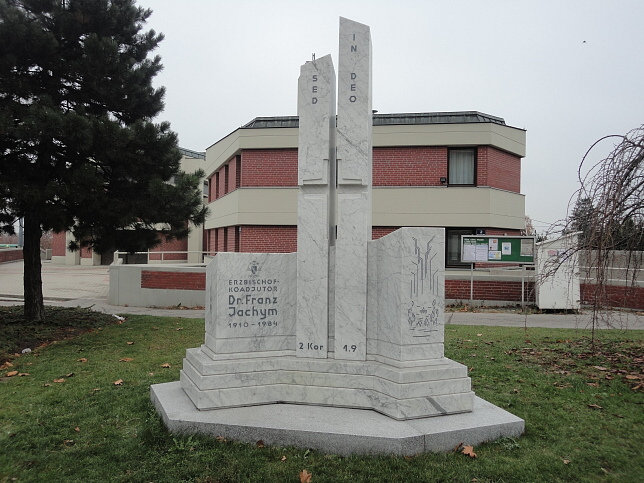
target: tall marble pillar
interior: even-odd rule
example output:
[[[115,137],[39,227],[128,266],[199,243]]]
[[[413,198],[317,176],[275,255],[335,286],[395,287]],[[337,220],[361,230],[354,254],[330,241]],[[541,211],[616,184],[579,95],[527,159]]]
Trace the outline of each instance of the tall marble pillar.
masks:
[[[367,257],[367,242],[371,240],[372,218],[371,180],[372,176],[372,82],[371,78],[372,64],[370,30],[368,26],[340,17],[338,92],[337,154],[337,234],[335,256],[335,312],[334,319],[335,341],[335,359],[366,360]]]
[[[329,241],[335,230],[332,213],[332,207],[335,190],[335,129],[336,125],[335,104],[335,73],[330,54],[302,65],[298,85],[299,144],[298,149],[298,183],[300,188],[298,193],[297,270],[297,307],[296,356],[326,358],[328,350],[329,288]]]

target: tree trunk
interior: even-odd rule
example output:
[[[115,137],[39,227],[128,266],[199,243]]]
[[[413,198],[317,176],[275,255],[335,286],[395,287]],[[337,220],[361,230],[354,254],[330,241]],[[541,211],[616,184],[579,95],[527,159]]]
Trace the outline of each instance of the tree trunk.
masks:
[[[44,308],[42,288],[40,246],[40,239],[42,235],[42,231],[39,220],[30,214],[24,217],[24,223],[25,227],[23,252],[24,262],[24,315],[26,320],[40,322],[44,321]]]

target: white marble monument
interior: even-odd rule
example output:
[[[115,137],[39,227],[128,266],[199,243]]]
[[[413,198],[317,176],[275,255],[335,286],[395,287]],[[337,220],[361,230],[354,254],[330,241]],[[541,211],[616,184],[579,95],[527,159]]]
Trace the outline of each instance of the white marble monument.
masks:
[[[207,267],[206,334],[203,346],[187,350],[179,385],[152,385],[152,398],[170,428],[226,433],[248,441],[251,433],[265,435],[259,422],[239,435],[239,422],[232,429],[225,422],[230,407],[252,419],[249,407],[278,408],[283,420],[271,427],[281,444],[297,444],[305,440],[307,445],[331,450],[336,448],[333,438],[322,436],[324,444],[286,428],[301,411],[292,405],[309,405],[309,416],[325,419],[323,407],[369,409],[400,422],[471,412],[483,403],[505,414],[500,418],[509,429],[498,431],[495,423],[492,437],[521,434],[523,421],[474,397],[466,366],[444,357],[444,230],[440,228],[403,228],[372,242],[371,192],[372,160],[371,42],[369,26],[341,18],[336,126],[335,73],[330,55],[303,64],[298,85],[299,144],[298,149],[298,253],[287,254],[219,253]],[[426,443],[430,429],[424,429],[422,448],[393,450],[408,454],[445,447]],[[358,435],[356,451],[365,452],[360,445],[369,440],[368,451],[374,450],[373,440]],[[366,413],[359,412],[346,417],[359,422]],[[490,438],[489,425],[482,425],[487,431],[482,438]],[[471,431],[470,443],[479,442]],[[463,434],[454,430],[452,438]]]

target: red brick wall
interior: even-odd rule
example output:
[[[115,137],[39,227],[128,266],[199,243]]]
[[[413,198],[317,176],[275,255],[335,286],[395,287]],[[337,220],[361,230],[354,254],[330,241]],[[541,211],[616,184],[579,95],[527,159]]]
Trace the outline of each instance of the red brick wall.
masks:
[[[210,202],[239,187],[276,186],[297,186],[297,149],[259,149],[257,150],[244,150],[241,155],[235,156],[219,169],[219,189],[214,174],[210,184]],[[446,147],[385,147],[373,149],[373,186],[441,186],[440,177],[447,177],[448,151]],[[477,185],[482,186],[489,186],[520,193],[520,166],[521,158],[488,146],[479,146],[477,150]]]
[[[151,252],[174,251],[187,251],[188,247],[188,240],[187,238],[180,240],[177,239],[169,240],[164,237],[164,240],[157,246],[149,250],[151,251],[150,260],[161,260],[162,258],[161,254],[154,254]],[[187,260],[187,254],[183,253],[184,254],[163,254],[163,260]]]
[[[398,229],[400,227],[385,227],[376,226],[372,227],[372,238],[373,240],[378,239]]]
[[[87,259],[88,258],[92,258],[92,249],[88,247],[82,247],[80,250],[80,257],[83,258]]]
[[[241,177],[240,186],[245,187],[272,186],[297,186],[297,149],[260,149],[258,150],[244,150],[241,155]]]
[[[0,263],[12,261],[19,260],[23,259],[23,252],[22,248],[18,248],[14,249],[0,249]]]
[[[373,186],[441,186],[440,177],[447,177],[447,148],[443,147],[386,147],[373,149]]]
[[[194,290],[205,290],[206,281],[206,277],[205,273],[199,272],[180,272],[143,270],[141,273],[141,280],[140,284],[141,288],[154,289]]]
[[[229,226],[225,227],[226,245],[226,251],[231,252],[239,251],[239,246],[237,241],[238,239],[238,226]]]
[[[209,252],[213,255],[217,250],[215,241],[216,233],[216,229],[210,229],[208,230],[204,230],[204,251]]]
[[[601,302],[611,307],[620,307],[644,310],[644,287],[635,287],[612,285],[605,286],[605,293],[596,293],[598,287],[593,284],[586,284],[582,283],[580,286],[582,304],[586,304],[591,305],[594,301],[596,296],[599,297]]]
[[[515,301],[521,302],[521,281],[489,281],[475,280],[473,286],[473,296],[474,300]],[[445,298],[465,301],[470,299],[470,280],[445,280],[445,281]],[[528,302],[534,302],[535,298],[534,293],[534,283],[526,281],[524,287],[524,300]]]
[[[245,225],[241,227],[240,252],[273,253],[288,253],[297,251],[297,228],[294,226],[263,226]]]
[[[66,233],[64,232],[53,233],[52,242],[52,256],[66,256]]]
[[[520,166],[521,158],[489,146],[481,146],[478,148],[477,163],[477,186],[488,186],[518,193],[520,192]]]
[[[225,230],[224,226],[216,229],[217,230],[216,237],[216,251],[220,252],[221,251],[226,251],[225,246]]]
[[[218,170],[218,174],[217,179],[218,179],[217,198],[219,198],[226,194],[225,189],[225,180],[226,182],[225,175],[225,165]]]

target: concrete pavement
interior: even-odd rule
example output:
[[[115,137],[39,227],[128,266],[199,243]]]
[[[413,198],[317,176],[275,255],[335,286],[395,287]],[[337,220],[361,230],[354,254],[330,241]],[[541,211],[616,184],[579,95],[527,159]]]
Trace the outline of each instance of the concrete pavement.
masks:
[[[109,286],[108,266],[70,266],[54,265],[49,262],[43,262],[42,277],[45,303],[49,305],[78,307],[90,307],[94,310],[106,313],[119,314],[141,314],[190,318],[204,318],[204,310],[161,308],[147,308],[109,305],[107,301]],[[445,312],[445,324],[522,327],[569,328],[590,328],[593,313],[589,310],[584,310],[579,314],[532,314],[528,315],[495,309],[485,311],[473,312]],[[18,305],[23,303],[23,261],[0,264],[0,305]],[[636,330],[644,330],[644,315],[640,312],[613,311],[601,314],[599,328],[610,328]]]

